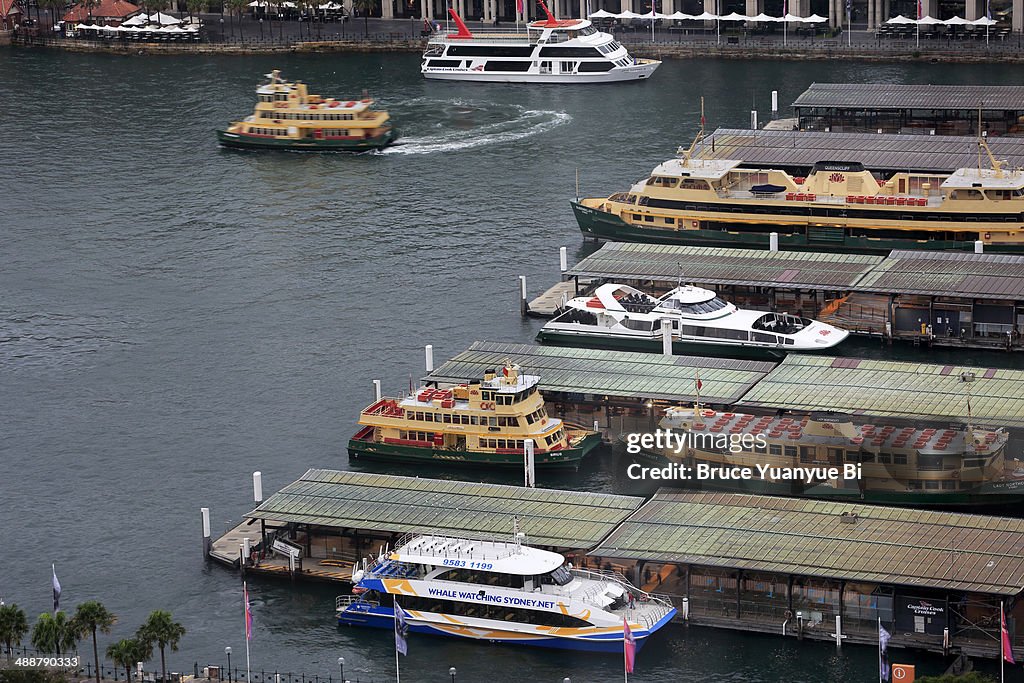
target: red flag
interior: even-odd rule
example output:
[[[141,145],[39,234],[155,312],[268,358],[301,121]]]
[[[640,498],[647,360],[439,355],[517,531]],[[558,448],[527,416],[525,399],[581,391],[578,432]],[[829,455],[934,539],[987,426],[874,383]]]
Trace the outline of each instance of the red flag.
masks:
[[[696,389],[698,392],[702,389],[703,385],[701,379],[700,381],[699,375],[697,375],[696,380]]]
[[[251,640],[252,630],[252,615],[247,590],[247,586],[243,584],[244,603],[245,625],[245,632],[247,641]]]
[[[624,617],[623,621],[624,643],[624,663],[626,673],[633,673],[636,649],[636,643],[628,623]]]
[[[1015,665],[1009,633],[1006,624],[1005,615],[1001,610],[1001,642],[1002,656],[1005,661]]]
[[[517,12],[518,14],[522,14],[524,9],[524,5],[523,0],[517,0],[516,4]]]

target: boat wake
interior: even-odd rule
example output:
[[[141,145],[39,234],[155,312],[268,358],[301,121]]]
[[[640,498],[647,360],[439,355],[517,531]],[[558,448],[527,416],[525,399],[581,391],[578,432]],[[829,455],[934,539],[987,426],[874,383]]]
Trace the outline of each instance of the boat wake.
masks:
[[[393,107],[393,116],[403,134],[397,144],[380,151],[381,154],[426,154],[455,151],[511,142],[546,132],[571,121],[571,117],[568,113],[549,110],[535,110],[519,105],[469,101],[440,101],[423,98],[406,103],[403,107]],[[418,122],[406,128],[401,125],[401,121]]]

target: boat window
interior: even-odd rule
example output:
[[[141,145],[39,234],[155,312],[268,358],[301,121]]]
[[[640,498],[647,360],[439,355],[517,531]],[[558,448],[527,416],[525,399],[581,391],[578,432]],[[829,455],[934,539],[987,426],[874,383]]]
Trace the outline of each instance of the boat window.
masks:
[[[762,332],[753,331],[751,334],[751,339],[754,341],[763,343],[776,344],[778,343],[778,339],[775,335],[771,334],[762,333]]]
[[[989,199],[1000,200],[1005,200],[1014,199],[1021,196],[1024,190],[1018,189],[999,189],[995,190],[988,190],[986,193]]]
[[[597,30],[592,26],[585,26],[579,30],[579,35],[584,36],[596,34]]]
[[[621,324],[628,329],[639,331],[645,331],[649,332],[653,330],[654,321],[650,320],[638,320],[630,318],[626,318],[620,322]]]
[[[653,176],[648,179],[646,184],[649,186],[670,187],[675,187],[678,181],[677,178],[658,176]]]
[[[549,573],[541,576],[540,584],[553,584],[563,586],[572,582],[573,578],[566,566],[561,566]]]
[[[717,296],[709,300],[703,302],[691,303],[685,303],[673,298],[668,298],[662,301],[662,306],[670,309],[677,310],[683,313],[694,315],[706,314],[720,310],[728,306],[727,302]]]
[[[980,190],[970,189],[956,189],[951,191],[950,195],[950,199],[957,200],[980,200],[984,199],[984,195]]]
[[[769,445],[769,455],[782,456],[782,449],[781,445]]]

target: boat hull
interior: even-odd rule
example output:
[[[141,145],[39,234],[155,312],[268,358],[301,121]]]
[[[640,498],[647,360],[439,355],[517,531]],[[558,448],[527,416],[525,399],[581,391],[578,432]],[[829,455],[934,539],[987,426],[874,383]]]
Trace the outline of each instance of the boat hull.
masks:
[[[557,649],[623,654],[623,638],[621,628],[591,635],[554,636],[523,630],[463,625],[456,623],[439,623],[421,619],[406,617],[406,623],[409,631],[414,633],[461,638],[498,643]],[[381,606],[362,608],[354,605],[337,613],[338,624],[387,629],[394,630],[393,608]],[[676,613],[674,609],[648,630],[636,629],[633,634],[638,652],[649,637],[669,623]],[[450,621],[457,621],[458,617],[445,617]]]
[[[384,133],[375,137],[358,140],[344,139],[330,140],[326,139],[316,140],[299,140],[258,137],[218,130],[217,134],[219,143],[226,147],[246,149],[266,149],[296,151],[314,151],[359,152],[384,148],[394,143],[398,137],[398,130],[390,129]]]
[[[678,230],[665,228],[635,226],[627,223],[615,215],[572,201],[573,210],[582,235],[593,238],[614,241],[742,248],[768,248],[770,244],[770,231],[730,231],[727,224],[722,223],[722,229],[699,228]],[[852,236],[844,230],[840,236],[835,232],[822,233],[819,239],[814,234],[790,234],[780,231],[778,237],[780,248],[791,250],[834,251],[886,254],[895,249],[912,250],[949,250],[974,251],[974,241],[879,238]],[[985,252],[1024,253],[1024,244],[996,244],[985,244]],[[771,228],[772,224],[766,223],[762,227]]]
[[[450,449],[413,446],[401,444],[379,443],[362,439],[352,438],[348,444],[348,451],[351,458],[380,460],[396,462],[446,464],[472,466],[503,467],[523,468],[523,453],[497,453],[482,451],[462,451]],[[535,467],[547,469],[577,469],[581,460],[602,442],[599,433],[591,433],[584,437],[576,447],[535,454]]]
[[[650,77],[662,62],[650,60],[650,63],[642,63],[625,67],[618,67],[607,72],[596,73],[568,74],[512,73],[473,71],[469,69],[457,69],[439,70],[421,69],[425,78],[439,80],[514,83],[576,84],[621,82],[643,80]]]
[[[662,341],[658,339],[635,339],[620,337],[610,337],[541,329],[536,337],[537,341],[548,345],[658,353],[662,352]],[[778,360],[784,358],[787,353],[785,349],[708,343],[706,344],[686,341],[674,341],[672,345],[673,355],[693,355],[712,354],[716,356],[755,360]],[[828,349],[817,353],[828,353]],[[802,351],[798,353],[809,353]]]

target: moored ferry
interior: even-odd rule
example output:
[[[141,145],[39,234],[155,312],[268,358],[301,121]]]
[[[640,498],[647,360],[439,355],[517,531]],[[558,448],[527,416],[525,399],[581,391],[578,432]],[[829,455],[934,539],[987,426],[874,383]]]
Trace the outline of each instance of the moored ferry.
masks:
[[[403,461],[523,467],[527,440],[532,440],[535,466],[547,468],[576,468],[582,458],[601,442],[601,434],[548,416],[538,388],[539,376],[521,374],[518,366],[506,364],[499,373],[488,371],[479,383],[463,384],[449,388],[424,388],[403,398],[382,398],[362,411],[358,422],[363,427],[349,441],[348,450],[351,457]]]
[[[472,33],[454,10],[448,9],[458,29],[456,33],[438,32],[429,39],[423,57],[421,72],[426,78],[435,79],[493,82],[566,83],[603,83],[647,79],[662,63],[657,60],[635,58],[608,33],[600,32],[586,19],[556,19],[542,2],[547,19],[527,23],[527,33],[509,33],[494,29],[476,34]]]
[[[358,100],[338,100],[308,93],[306,83],[285,81],[277,69],[266,75],[270,81],[257,87],[258,101],[253,114],[240,121],[232,122],[226,130],[217,131],[220,144],[227,147],[311,151],[364,151],[382,148],[393,143],[399,135],[390,122],[388,112],[372,110],[373,100],[365,96]]]
[[[394,603],[405,612],[409,632],[563,649],[623,653],[624,623],[628,623],[638,649],[677,614],[669,600],[640,590],[618,573],[573,568],[560,554],[523,545],[520,532],[510,540],[483,540],[434,534],[406,536],[391,553],[383,553],[372,563],[353,573],[353,594],[337,598],[336,611],[339,624],[394,628]]]
[[[987,251],[1024,252],[1024,170],[1007,168],[992,156],[984,140],[979,140],[979,160],[985,152],[991,168],[962,168],[951,174],[903,172],[882,179],[858,162],[818,161],[807,177],[794,177],[782,170],[742,167],[743,160],[693,158],[694,143],[677,158],[664,162],[626,192],[572,202],[583,235],[610,240],[738,247],[769,247],[773,233],[777,233],[780,248],[838,250],[885,253],[893,249],[973,249],[979,240]]]
[[[720,473],[737,471],[732,468],[748,468],[752,477],[714,476],[697,481],[702,488],[898,505],[921,505],[946,507],[1017,504],[1024,499],[1024,467],[1020,461],[1006,459],[1008,435],[1004,429],[981,429],[969,425],[945,428],[893,425],[835,413],[816,413],[800,416],[764,416],[708,410],[695,407],[668,408],[659,426],[687,439],[664,448],[658,455],[693,468],[703,465]]]
[[[658,299],[627,285],[608,283],[599,286],[592,296],[574,298],[567,302],[562,313],[543,326],[536,338],[546,343],[659,352],[663,347],[663,323],[667,324],[674,353],[706,353],[744,357],[779,357],[791,352],[827,352],[850,336],[847,331],[822,322],[790,314],[739,309],[710,290],[690,285],[679,285]]]

